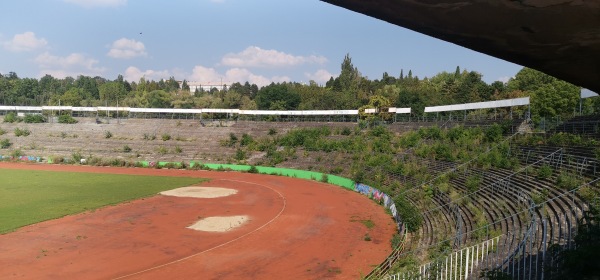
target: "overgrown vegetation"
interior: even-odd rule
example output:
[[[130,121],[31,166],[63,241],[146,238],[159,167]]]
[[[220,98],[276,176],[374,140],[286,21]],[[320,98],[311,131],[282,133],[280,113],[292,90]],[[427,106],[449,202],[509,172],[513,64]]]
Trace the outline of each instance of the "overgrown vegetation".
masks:
[[[39,114],[25,114],[23,121],[25,123],[42,123],[46,122],[46,118],[43,115]]]
[[[5,149],[9,148],[12,144],[9,139],[4,139],[0,140],[0,147],[1,149]]]
[[[128,153],[132,151],[131,147],[127,146],[129,145],[124,145],[122,149],[122,150],[124,153]]]
[[[144,133],[143,136],[143,140],[149,140],[151,141],[156,139],[156,135],[152,134]]]
[[[31,133],[32,132],[28,129],[26,128],[15,128],[14,131],[14,135],[18,137],[22,137],[21,136],[25,137],[30,135]]]
[[[74,124],[78,122],[77,120],[70,115],[63,114],[58,117],[58,123],[69,124]]]
[[[22,122],[22,118],[18,117],[14,112],[8,112],[4,117],[4,118],[3,122],[8,123]]]

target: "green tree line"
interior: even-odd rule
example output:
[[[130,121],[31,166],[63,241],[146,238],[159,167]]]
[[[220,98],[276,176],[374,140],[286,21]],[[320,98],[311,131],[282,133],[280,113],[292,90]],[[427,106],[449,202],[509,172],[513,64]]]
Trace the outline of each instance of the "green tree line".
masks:
[[[292,82],[274,83],[259,88],[256,84],[236,82],[221,89],[191,91],[185,79],[181,84],[172,77],[156,81],[143,78],[136,82],[128,82],[120,75],[114,80],[98,77],[81,76],[60,79],[47,75],[39,79],[31,78],[19,78],[16,73],[0,74],[0,102],[4,105],[38,106],[43,105],[87,106],[117,106],[164,108],[229,108],[275,110],[330,110],[353,109],[373,106],[373,103],[394,107],[411,107],[415,115],[423,115],[423,107],[485,101],[531,96],[531,109],[533,117],[544,117],[567,116],[579,111],[579,87],[532,69],[524,68],[506,83],[498,81],[488,84],[482,80],[482,75],[475,71],[462,70],[457,66],[454,72],[443,71],[430,78],[420,78],[402,69],[397,77],[384,72],[380,79],[368,79],[353,64],[350,55],[345,55],[339,76],[333,77],[323,86],[311,81],[307,84]],[[600,98],[590,98],[583,102],[581,108],[584,113],[600,113]]]

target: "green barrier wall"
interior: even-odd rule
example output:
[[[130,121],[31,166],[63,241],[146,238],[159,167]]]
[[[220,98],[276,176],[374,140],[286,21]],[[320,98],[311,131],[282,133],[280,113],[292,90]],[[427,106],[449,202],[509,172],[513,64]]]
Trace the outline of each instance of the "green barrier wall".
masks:
[[[258,173],[263,174],[267,174],[278,175],[297,178],[321,181],[323,177],[323,173],[317,172],[284,168],[256,166]],[[250,170],[251,166],[247,165],[221,164],[204,164],[196,162],[190,162],[190,167],[193,167],[198,164],[202,164],[206,168],[213,170],[226,169],[236,171],[246,172]],[[354,190],[355,182],[347,178],[326,174],[328,183],[343,187],[350,190]]]

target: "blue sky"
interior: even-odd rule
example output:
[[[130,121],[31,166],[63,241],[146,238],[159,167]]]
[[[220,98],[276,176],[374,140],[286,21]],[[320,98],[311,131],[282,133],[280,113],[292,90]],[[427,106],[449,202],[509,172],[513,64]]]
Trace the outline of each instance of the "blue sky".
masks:
[[[343,57],[349,52],[354,64],[364,76],[378,80],[384,72],[397,77],[403,68],[405,74],[410,70],[420,78],[432,76],[442,71],[454,71],[456,67],[480,72],[487,83],[499,80],[506,81],[520,70],[521,66],[485,55],[317,0],[176,0],[167,1],[151,0],[21,0],[2,2],[3,15],[0,20],[0,73],[16,72],[20,77],[39,78],[48,73],[56,77],[86,75],[115,79],[120,73],[129,81],[137,81],[142,76],[156,80],[173,76],[177,79],[213,84],[251,81],[259,85],[285,81],[307,82],[313,80],[322,85],[331,76],[338,76]]]

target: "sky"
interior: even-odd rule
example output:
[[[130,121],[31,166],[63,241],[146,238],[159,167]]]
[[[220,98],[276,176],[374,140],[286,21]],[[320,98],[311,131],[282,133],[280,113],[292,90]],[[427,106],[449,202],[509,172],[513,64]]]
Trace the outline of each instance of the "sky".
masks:
[[[60,78],[83,75],[98,76],[113,80],[122,74],[127,81],[138,81],[142,77],[155,80],[166,79],[172,76],[176,79],[214,85],[248,81],[263,86],[271,83],[288,81],[306,83],[312,80],[320,84],[339,74],[344,55],[349,54],[360,73],[370,79],[380,79],[384,73],[398,77],[402,69],[406,75],[410,69],[419,78],[430,77],[443,71],[454,72],[456,67],[481,73],[487,84],[497,80],[506,82],[520,70],[521,66],[483,54],[317,0],[23,0],[3,2],[0,22],[0,73],[16,72],[19,77],[40,78],[47,74]]]

